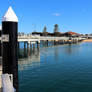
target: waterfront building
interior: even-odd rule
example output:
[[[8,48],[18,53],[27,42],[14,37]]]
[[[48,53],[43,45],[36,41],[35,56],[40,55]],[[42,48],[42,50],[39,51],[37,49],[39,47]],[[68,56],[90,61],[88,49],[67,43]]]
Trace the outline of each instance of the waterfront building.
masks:
[[[63,32],[63,36],[64,36],[71,37],[69,36],[74,37],[79,37],[81,34],[75,32],[69,31],[64,33]]]

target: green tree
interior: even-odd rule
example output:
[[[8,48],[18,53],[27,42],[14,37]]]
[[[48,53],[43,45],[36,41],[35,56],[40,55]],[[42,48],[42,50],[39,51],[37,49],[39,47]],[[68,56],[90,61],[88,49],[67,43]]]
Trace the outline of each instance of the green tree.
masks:
[[[43,30],[43,33],[46,33],[47,31],[47,27],[45,26]]]
[[[58,24],[55,24],[54,27],[54,33],[60,32],[59,31]]]
[[[46,36],[47,34],[47,27],[45,26],[43,30],[43,35]]]

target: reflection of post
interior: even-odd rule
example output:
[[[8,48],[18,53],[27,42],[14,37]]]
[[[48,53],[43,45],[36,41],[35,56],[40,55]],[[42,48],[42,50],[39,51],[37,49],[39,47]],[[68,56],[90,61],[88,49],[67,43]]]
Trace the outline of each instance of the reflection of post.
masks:
[[[72,45],[70,43],[68,47],[66,50],[68,54],[71,54],[73,52]]]
[[[62,40],[62,44],[64,44],[64,40]]]
[[[48,44],[48,39],[47,42],[47,47],[49,43]]]
[[[43,46],[45,46],[45,41],[43,41]]]
[[[40,55],[40,51],[38,49],[37,54],[36,56],[39,57]]]
[[[60,42],[59,39],[57,43],[58,43],[59,46]]]
[[[18,61],[17,48],[18,44],[17,46],[17,35],[18,27],[17,29],[18,25],[18,19],[11,7],[9,7],[8,11],[6,13],[3,18],[2,23],[2,27],[3,33],[2,37],[3,45],[2,47],[3,51],[3,56],[2,54],[3,58],[2,56],[3,64],[3,72],[4,74],[8,73],[9,74],[13,74],[13,85],[16,90],[16,92],[18,92]]]
[[[63,40],[63,44],[65,44],[65,40]]]
[[[35,52],[35,43],[33,43],[33,52]]]
[[[58,53],[59,55],[58,51],[59,51],[57,46],[54,51],[55,51],[55,60],[58,61]]]
[[[29,57],[21,60],[23,61],[19,61],[19,70],[25,70],[28,64],[30,67],[35,65],[36,66],[40,66],[40,51],[37,50],[37,52],[36,50],[34,54],[33,52],[30,56],[27,56]],[[27,62],[26,63],[26,61],[27,61]]]

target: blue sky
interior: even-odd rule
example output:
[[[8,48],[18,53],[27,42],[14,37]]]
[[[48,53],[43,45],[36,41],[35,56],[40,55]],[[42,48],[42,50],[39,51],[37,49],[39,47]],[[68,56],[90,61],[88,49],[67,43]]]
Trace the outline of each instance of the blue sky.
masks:
[[[9,6],[13,6],[12,7],[19,19],[19,30],[17,31],[22,32],[29,33],[34,31],[35,30],[42,33],[44,26],[47,26],[47,31],[49,32],[53,32],[54,26],[54,24],[58,24],[59,26],[60,32],[65,32],[70,30],[75,32],[82,33],[92,33],[92,0],[1,0],[0,3],[0,23],[2,19],[2,17],[7,10]]]

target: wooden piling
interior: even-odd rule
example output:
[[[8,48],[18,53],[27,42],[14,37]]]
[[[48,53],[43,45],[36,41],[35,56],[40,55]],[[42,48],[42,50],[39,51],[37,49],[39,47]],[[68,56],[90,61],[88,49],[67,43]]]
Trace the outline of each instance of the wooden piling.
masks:
[[[27,52],[29,57],[30,55],[31,52],[30,51],[30,42],[27,42]]]

